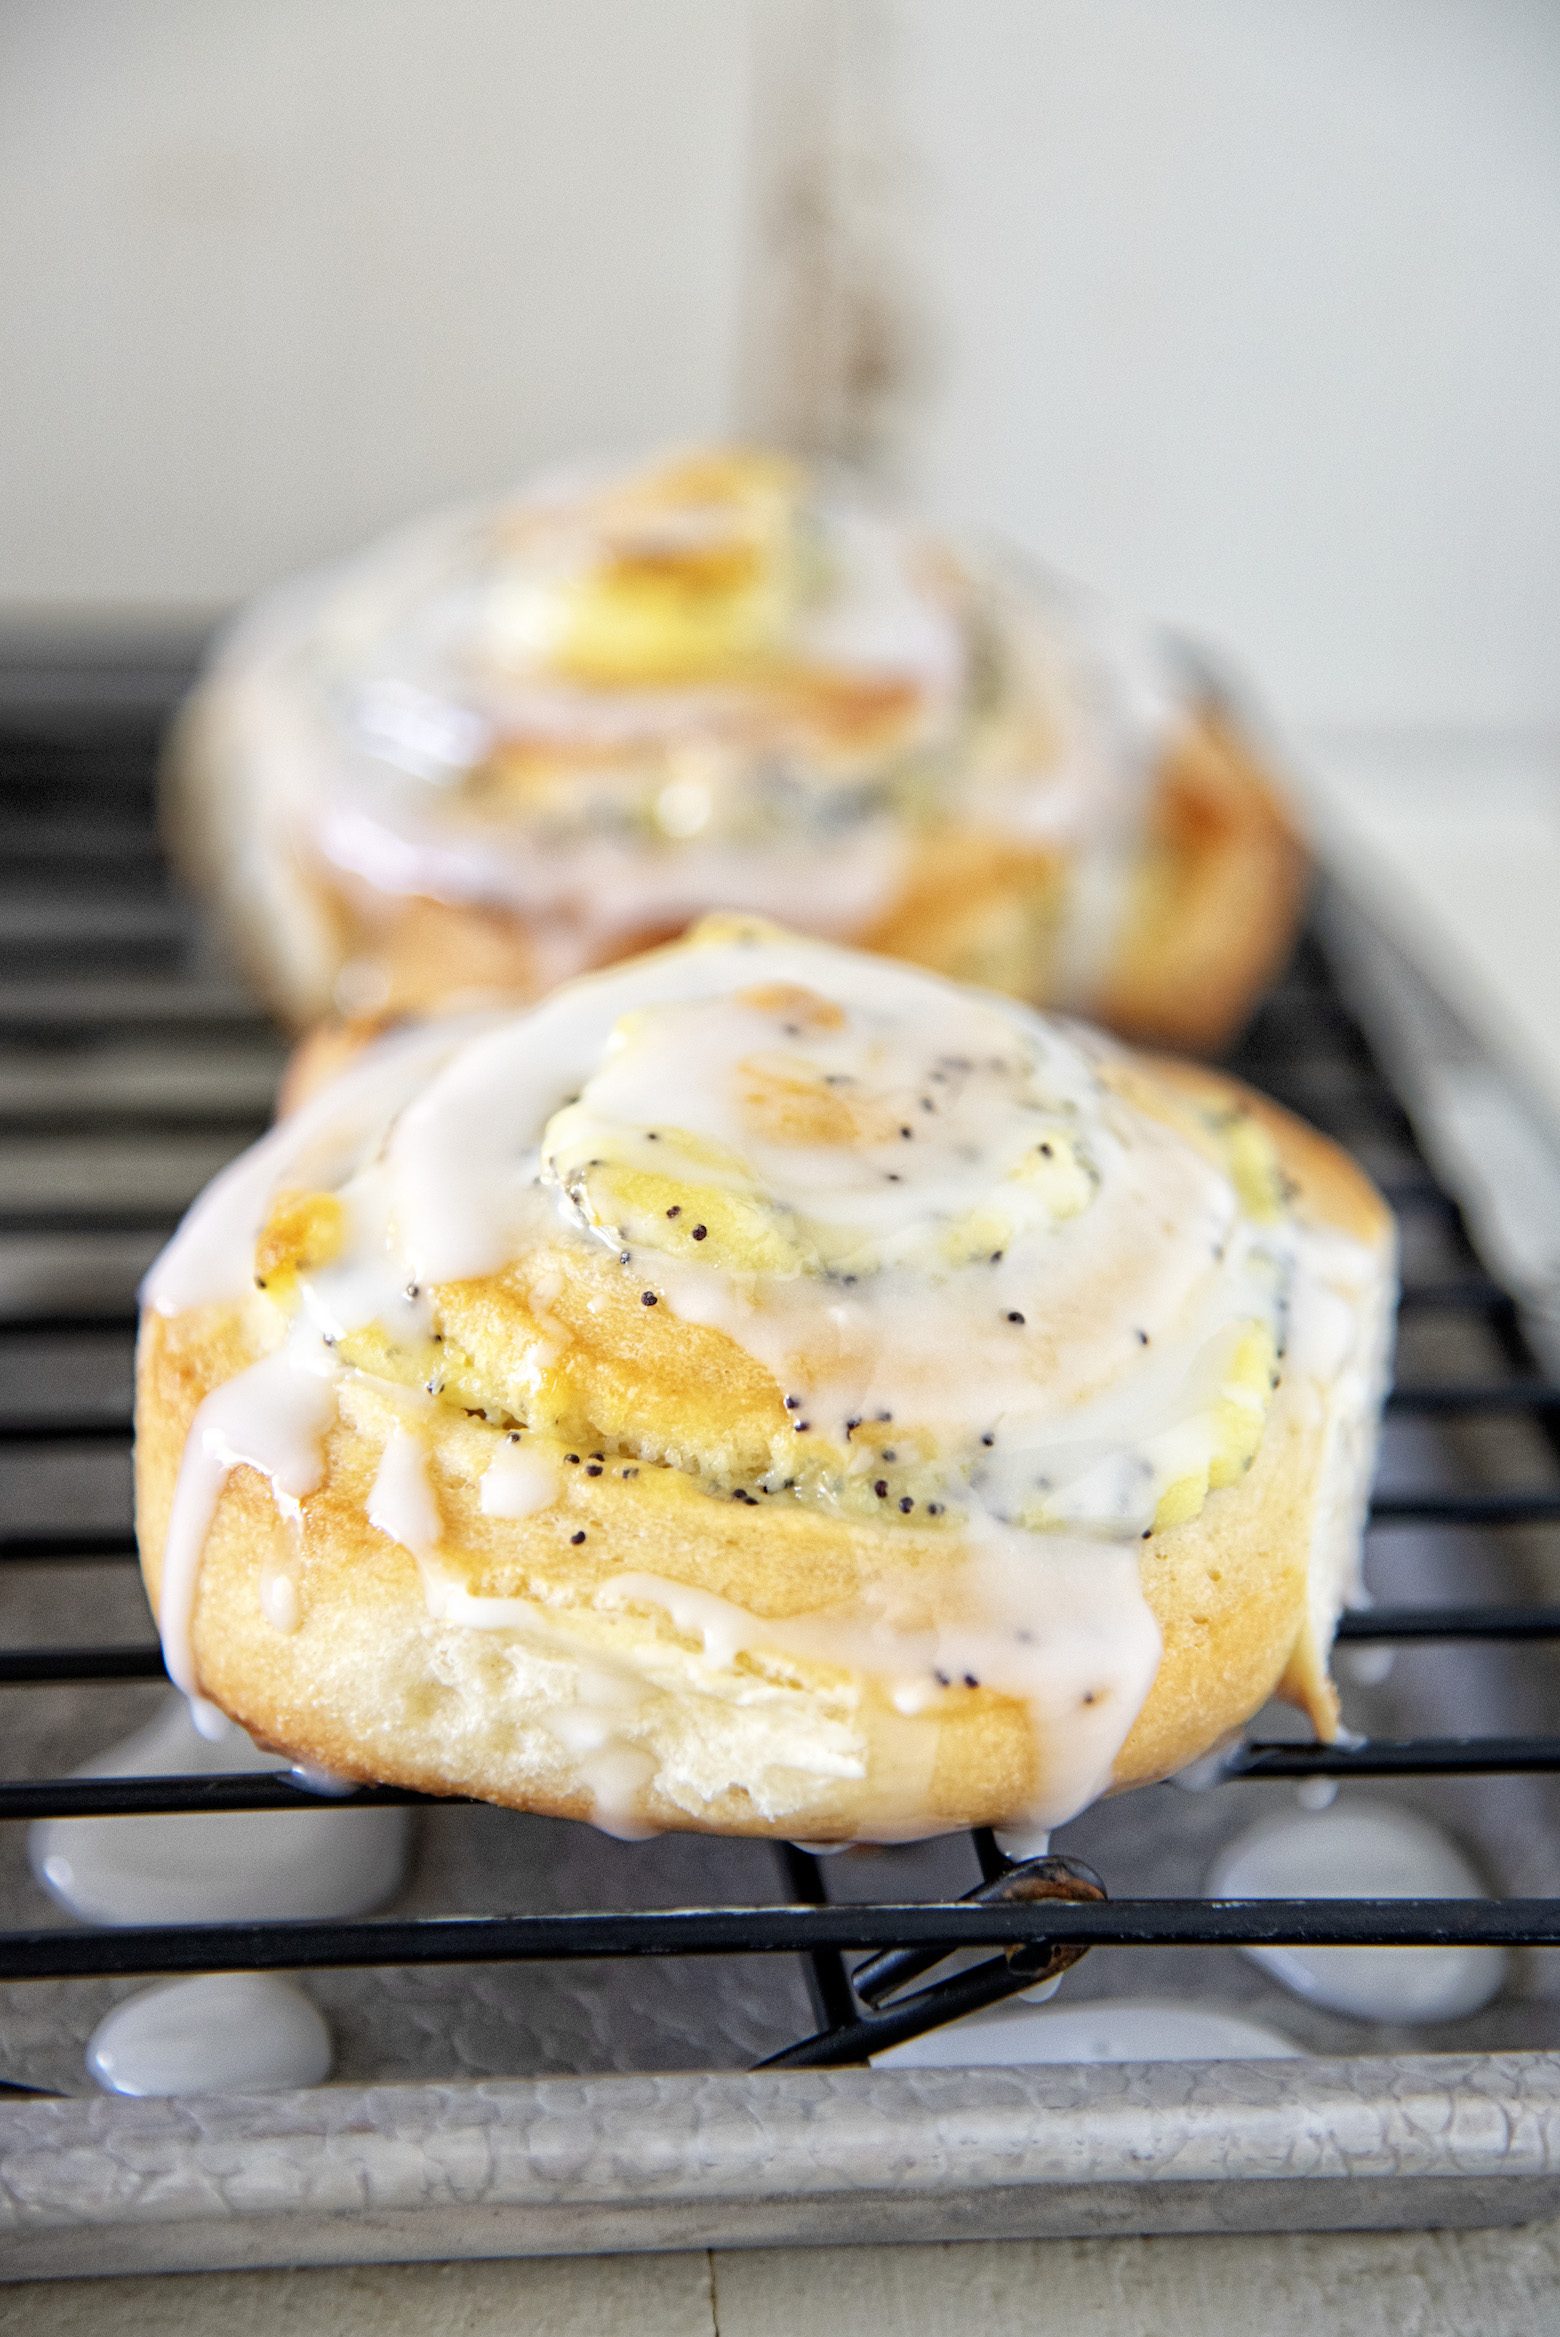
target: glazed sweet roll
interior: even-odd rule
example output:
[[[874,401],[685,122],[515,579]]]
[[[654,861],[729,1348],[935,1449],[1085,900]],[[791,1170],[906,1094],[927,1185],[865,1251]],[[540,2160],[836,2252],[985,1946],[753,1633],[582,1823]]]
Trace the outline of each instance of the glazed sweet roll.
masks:
[[[1208,678],[1167,641],[995,552],[960,550],[838,478],[770,454],[723,451],[666,459],[635,471],[550,478],[500,506],[440,519],[259,603],[220,647],[182,722],[170,761],[166,826],[175,857],[221,905],[257,980],[284,1018],[301,1027],[328,1013],[398,1016],[476,993],[521,998],[665,938],[714,908],[759,912],[1031,999],[1088,1011],[1125,1030],[1209,1045],[1237,1022],[1290,940],[1304,863],[1250,739]]]
[[[829,1840],[906,1838],[979,1822],[1053,1826],[1105,1791],[1171,1773],[1222,1740],[1278,1689],[1333,1730],[1327,1649],[1354,1576],[1392,1313],[1393,1229],[1376,1192],[1330,1143],[1222,1077],[1137,1056],[1080,1028],[907,966],[722,917],[680,943],[565,987],[531,1010],[420,1030],[376,1047],[216,1181],[150,1276],[139,1359],[137,1486],[143,1560],[173,1678],[306,1764],[582,1818],[622,1833],[672,1827]]]

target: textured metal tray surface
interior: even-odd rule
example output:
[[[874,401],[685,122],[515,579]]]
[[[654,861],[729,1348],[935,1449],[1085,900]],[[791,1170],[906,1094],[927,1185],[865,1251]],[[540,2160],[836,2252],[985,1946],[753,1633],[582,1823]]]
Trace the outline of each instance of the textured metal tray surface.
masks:
[[[107,697],[84,713],[57,702],[43,722],[13,710],[0,728],[0,833],[10,870],[0,920],[0,1777],[55,1781],[148,1717],[168,1690],[151,1679],[61,1679],[15,1651],[152,1647],[150,1623],[129,1552],[128,1416],[133,1286],[173,1220],[212,1171],[263,1127],[282,1051],[171,890],[151,840],[155,719]],[[1329,1765],[1346,1773],[1341,1790],[1407,1803],[1453,1829],[1498,1899],[1560,1899],[1551,1638],[1560,1620],[1560,1497],[1556,1397],[1526,1351],[1514,1308],[1483,1271],[1317,951],[1306,949],[1231,1064],[1347,1142],[1400,1202],[1408,1292],[1367,1574],[1388,1629],[1398,1609],[1445,1609],[1432,1639],[1401,1617],[1391,1675],[1367,1685],[1376,1649],[1340,1650],[1347,1722],[1370,1743],[1329,1763],[1296,1744],[1201,1792],[1166,1784],[1093,1809],[1061,1832],[1055,1847],[1098,1868],[1116,1900],[1195,1902],[1217,1850],[1267,1810],[1292,1806],[1295,1775]],[[407,1964],[305,1973],[336,2035],[338,2082],[371,2085],[745,2068],[809,2035],[818,1980],[795,1954],[731,1952],[695,1959]],[[676,1836],[630,1847],[577,1826],[478,1807],[423,1808],[398,1918],[776,1905],[798,1897],[798,1862],[766,1846]],[[1432,2029],[1361,2023],[1293,1999],[1232,1946],[1096,1945],[1066,1980],[1067,2000],[1154,1992],[1253,2010],[1315,2055],[1521,2052],[1560,2046],[1560,1975],[1547,1952],[1518,1950],[1503,1995],[1475,2017]],[[108,1974],[0,1981],[0,2078],[69,2095],[91,2095],[81,2052],[101,2013],[141,1978]],[[853,1850],[811,1872],[832,1902],[877,1905],[959,1899],[982,1879],[975,1840],[963,1835],[907,1848]],[[27,1870],[24,1826],[0,1823],[0,1931],[58,1935],[62,1919]],[[1447,1739],[1503,1739],[1514,1774],[1446,1774],[1491,1756],[1460,1756]],[[1289,1717],[1268,1713],[1252,1737],[1282,1737]],[[1418,1748],[1391,1759],[1372,1776],[1371,1746]]]
[[[1527,2220],[1560,2206],[1560,2078],[1552,2056],[1122,2065],[1095,2069],[847,2071],[512,2081],[453,2087],[329,2087],[305,2095],[124,2103],[30,2103],[0,2113],[0,2279],[235,2266],[751,2246],[1166,2232],[1453,2227]]]

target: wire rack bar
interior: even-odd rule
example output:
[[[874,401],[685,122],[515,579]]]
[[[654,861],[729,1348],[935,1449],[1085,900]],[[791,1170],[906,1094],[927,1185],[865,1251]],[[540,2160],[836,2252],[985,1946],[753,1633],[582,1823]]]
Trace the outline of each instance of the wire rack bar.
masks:
[[[149,1203],[143,1207],[124,1206],[111,1209],[88,1205],[44,1209],[0,1210],[0,1237],[46,1234],[73,1236],[125,1234],[171,1235],[195,1191],[175,1203]]]
[[[852,2029],[859,2019],[859,2009],[839,1947],[815,1942],[806,1951],[805,1966],[815,2014],[825,2035],[843,2034]],[[788,1841],[781,1848],[782,1865],[795,1901],[814,1909],[828,1906],[829,1899],[822,1861]]]
[[[0,1315],[0,1340],[86,1335],[121,1335],[133,1340],[138,1328],[138,1319],[134,1312],[126,1310],[117,1312],[85,1311],[79,1313],[41,1312]]]
[[[1482,1775],[1529,1773],[1560,1773],[1560,1737],[1514,1736],[1505,1737],[1375,1740],[1356,1745],[1268,1744],[1250,1743],[1234,1748],[1226,1759],[1225,1773],[1232,1778],[1269,1779]]]
[[[121,1417],[105,1419],[13,1416],[0,1418],[0,1447],[57,1445],[68,1443],[128,1443],[133,1433],[132,1423]]]
[[[1560,1409],[1560,1383],[1517,1379],[1486,1384],[1396,1386],[1388,1397],[1387,1408],[1391,1413],[1432,1415]]]
[[[762,2069],[819,2068],[863,2063],[892,2046],[924,2033],[929,2025],[940,2026],[1010,1998],[1035,1983],[1038,1974],[1029,1967],[1044,1950],[1018,1951],[1004,1954],[904,1999],[886,2010],[863,2013],[854,2007],[848,2019],[832,2023],[823,2031],[757,2064]],[[931,1964],[940,1960],[935,1949],[924,1951]]]
[[[1426,1177],[1401,1180],[1385,1179],[1379,1181],[1379,1189],[1390,1207],[1400,1216],[1416,1211],[1448,1218],[1456,1217],[1457,1203],[1433,1179]]]
[[[103,1560],[131,1560],[139,1556],[135,1536],[131,1529],[85,1530],[63,1527],[21,1531],[9,1529],[0,1530],[0,1561],[97,1562]]]
[[[463,1796],[429,1796],[409,1788],[385,1785],[365,1786],[335,1794],[291,1771],[290,1770],[147,1777],[73,1777],[0,1783],[0,1820],[66,1819],[186,1814],[197,1815],[309,1810],[317,1815],[322,1808],[432,1806],[467,1799]]]
[[[88,1648],[0,1649],[0,1686],[100,1681],[167,1679],[166,1668],[160,1647],[154,1643],[146,1646]]]
[[[1516,1318],[1516,1305],[1510,1294],[1496,1280],[1480,1275],[1469,1276],[1405,1286],[1400,1295],[1400,1308],[1409,1311],[1467,1311]]]
[[[39,1102],[35,1105],[0,1104],[0,1140],[13,1136],[29,1140],[78,1138],[86,1131],[107,1138],[141,1138],[168,1135],[230,1141],[234,1150],[262,1135],[271,1121],[269,1112],[257,1111],[253,1103],[245,1100],[226,1105],[211,1101],[192,1102],[186,1107],[173,1102],[149,1108],[126,1105]],[[30,1212],[26,1222],[37,1222]]]
[[[1448,1605],[1417,1607],[1376,1607],[1342,1616],[1336,1636],[1342,1642],[1445,1640],[1461,1639],[1503,1641],[1543,1640],[1560,1637],[1560,1606],[1498,1607]]]
[[[1370,1506],[1369,1523],[1375,1527],[1414,1523],[1485,1527],[1547,1522],[1560,1518],[1560,1489],[1533,1489],[1470,1492],[1440,1491],[1375,1497]]]
[[[156,1035],[220,1032],[224,1036],[254,1036],[274,1040],[274,1028],[246,996],[207,989],[176,977],[135,975],[122,980],[62,981],[46,985],[0,978],[0,1035],[23,1038],[67,1037],[73,1042],[132,1034],[138,1038]]]
[[[1069,1945],[1218,1946],[1451,1945],[1560,1946],[1560,1899],[1165,1900],[978,1904],[970,1901],[866,1905],[772,1906],[317,1922],[281,1922],[21,1932],[0,1941],[0,1976],[8,1979],[241,1969],[302,1969],[488,1962],[572,1962],[606,1958],[863,1952],[902,1945],[943,1950]]]

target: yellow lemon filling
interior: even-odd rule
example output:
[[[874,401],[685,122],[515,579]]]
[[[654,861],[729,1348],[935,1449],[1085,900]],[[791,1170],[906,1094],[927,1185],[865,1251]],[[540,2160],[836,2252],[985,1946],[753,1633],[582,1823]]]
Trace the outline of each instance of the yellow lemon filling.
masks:
[[[279,1194],[273,1202],[255,1251],[254,1274],[257,1287],[279,1299],[294,1289],[298,1275],[330,1263],[342,1250],[346,1232],[346,1213],[340,1200],[331,1192],[290,1192]]]
[[[1237,1483],[1256,1457],[1277,1380],[1277,1353],[1273,1332],[1265,1322],[1253,1322],[1244,1328],[1213,1403],[1199,1418],[1198,1426],[1206,1436],[1206,1451],[1196,1467],[1176,1477],[1162,1492],[1155,1507],[1152,1530],[1157,1532],[1190,1522],[1201,1513],[1209,1492]]]
[[[558,588],[548,663],[562,677],[600,688],[644,687],[743,677],[775,657],[798,597],[797,522],[802,479],[795,467],[773,457],[736,453],[670,466],[605,515],[604,542],[597,558]]]

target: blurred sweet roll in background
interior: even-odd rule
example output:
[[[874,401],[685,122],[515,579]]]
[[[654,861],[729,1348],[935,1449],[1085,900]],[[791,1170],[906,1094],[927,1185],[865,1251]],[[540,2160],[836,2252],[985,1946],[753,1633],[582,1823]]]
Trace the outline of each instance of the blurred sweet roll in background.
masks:
[[[167,772],[166,829],[179,864],[222,910],[253,979],[288,1024],[391,1019],[478,997],[519,998],[668,938],[710,908],[755,912],[1154,1038],[1209,1049],[1230,1034],[1289,945],[1306,866],[1261,754],[1222,691],[1185,649],[1001,551],[938,537],[841,472],[759,450],[667,454],[633,468],[553,472],[501,503],[440,516],[256,602],[223,637],[178,729]]]

